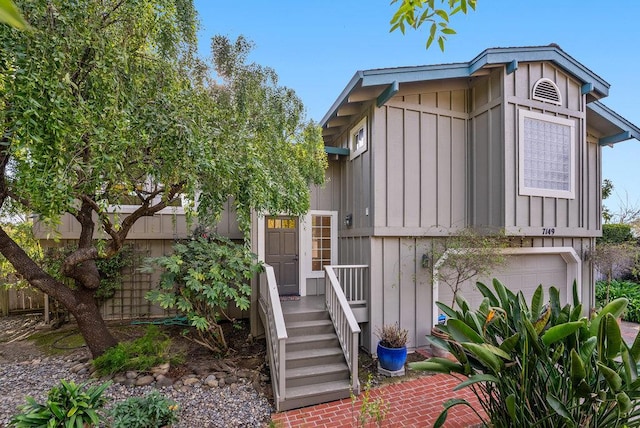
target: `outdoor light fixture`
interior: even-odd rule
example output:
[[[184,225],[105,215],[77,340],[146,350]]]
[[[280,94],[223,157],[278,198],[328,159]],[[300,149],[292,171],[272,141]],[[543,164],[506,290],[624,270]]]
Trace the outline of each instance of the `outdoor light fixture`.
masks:
[[[346,227],[351,227],[353,222],[352,214],[347,214],[345,218],[345,219],[344,223]]]
[[[422,268],[428,268],[430,264],[430,259],[429,255],[425,253],[424,255],[423,253],[421,260],[421,264]]]

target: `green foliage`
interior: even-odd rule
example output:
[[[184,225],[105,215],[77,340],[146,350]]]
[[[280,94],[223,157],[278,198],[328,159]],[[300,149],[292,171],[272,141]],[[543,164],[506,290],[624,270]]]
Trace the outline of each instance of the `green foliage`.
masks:
[[[439,2],[435,0],[391,0],[391,4],[400,3],[390,22],[392,32],[398,29],[404,34],[407,26],[416,30],[424,24],[429,25],[429,35],[426,45],[427,50],[436,39],[439,46],[443,52],[446,39],[448,35],[456,34],[455,30],[449,26],[450,18],[459,13],[467,14],[470,9],[475,11],[477,0],[440,0]]]
[[[100,283],[98,288],[95,293],[95,298],[100,301],[104,301],[113,297],[116,291],[122,288],[122,271],[133,264],[133,248],[129,245],[124,245],[120,251],[106,258],[101,258],[96,260],[96,264],[100,277]],[[51,247],[46,249],[43,260],[43,264],[48,273],[55,278],[61,281],[65,281],[65,277],[62,274],[62,267],[65,259],[75,251],[77,250],[77,246],[69,245],[61,247]]]
[[[198,221],[212,223],[231,199],[241,227],[248,237],[251,213],[273,212],[299,214],[308,211],[310,184],[322,184],[327,163],[320,127],[306,120],[302,103],[293,90],[279,85],[276,71],[247,61],[253,44],[241,37],[234,41],[222,36],[212,38],[212,64],[197,58],[197,16],[192,0],[77,0],[70,6],[67,0],[16,0],[33,29],[24,33],[0,24],[0,146],[0,207],[13,202],[25,212],[37,214],[39,221],[55,227],[67,212],[80,224],[78,249],[64,261],[57,275],[69,281],[54,281],[10,245],[0,245],[0,251],[15,268],[81,319],[99,318],[92,305],[77,305],[99,286],[94,261],[118,253],[138,219],[155,214],[182,198],[189,217],[197,211]],[[90,325],[103,330],[97,335],[84,334],[91,352],[98,355],[115,342],[100,319]],[[115,207],[130,203],[136,201],[134,212],[125,213]],[[106,237],[102,249],[91,239],[95,236]]]
[[[602,184],[602,188],[601,192],[603,201],[607,199],[612,195],[614,188],[612,181],[608,179],[604,179]],[[602,209],[602,217],[605,224],[609,223],[613,219],[613,214],[608,207],[603,204]]]
[[[251,291],[249,280],[262,268],[246,247],[219,236],[198,237],[198,238],[174,245],[172,255],[149,260],[148,270],[153,270],[152,263],[163,268],[159,289],[150,291],[146,298],[166,309],[176,309],[186,315],[191,325],[197,329],[199,336],[198,342],[215,352],[224,352],[228,349],[219,321],[225,319],[233,321],[224,311],[231,302],[242,310],[248,309],[250,304],[249,298]]]
[[[30,219],[13,223],[1,223],[0,225],[14,241],[18,243],[23,250],[27,253],[32,260],[41,261],[43,254],[42,249],[39,243],[35,238],[33,234],[33,223]],[[21,274],[17,272],[8,260],[0,254],[0,286],[3,282],[7,287],[15,287],[20,288],[28,286],[27,282]]]
[[[479,276],[486,275],[505,262],[505,258],[501,250],[509,245],[509,240],[502,232],[498,234],[483,234],[471,228],[467,228],[446,237],[441,247],[434,250],[433,258],[437,260],[436,265],[435,275],[439,282],[446,284],[451,289],[453,297],[451,305],[455,304],[457,295],[466,282]]]
[[[613,280],[609,283],[606,281],[596,281],[596,307],[604,307],[609,300],[614,300],[620,298],[626,298],[629,302],[628,306],[623,314],[623,319],[631,322],[640,323],[640,284],[630,281],[623,281]],[[607,292],[609,292],[609,298],[607,298]]]
[[[115,405],[110,413],[113,428],[127,428],[131,427],[142,428],[158,428],[171,425],[178,421],[177,411],[179,406],[174,402],[161,395],[157,390],[147,394],[143,397],[132,397]]]
[[[387,414],[389,410],[389,404],[380,396],[374,399],[371,396],[373,376],[369,373],[362,395],[359,411],[355,419],[356,419],[357,426],[364,428],[371,423],[375,423],[378,427],[382,427]],[[358,397],[351,393],[352,413],[355,409],[356,403]]]
[[[26,398],[27,404],[21,407],[21,412],[12,418],[10,425],[19,428],[26,428],[39,427],[56,428],[60,427],[69,428],[88,426],[98,426],[102,417],[97,413],[103,406],[107,399],[101,395],[105,389],[109,387],[112,382],[107,382],[100,385],[96,385],[86,388],[87,384],[77,385],[72,381],[61,380],[60,384],[49,391],[47,400],[45,404],[39,404],[31,397]]]
[[[129,370],[144,371],[169,360],[169,351],[171,344],[171,339],[161,331],[156,325],[148,325],[144,336],[131,342],[123,342],[109,349],[100,356],[93,360],[93,364],[99,375],[108,375]]]
[[[429,338],[433,344],[450,352],[456,361],[434,357],[424,362],[409,364],[415,369],[461,375],[466,378],[455,389],[472,388],[489,420],[484,422],[489,426],[584,427],[637,426],[640,421],[640,384],[637,380],[637,364],[640,359],[640,332],[630,348],[623,339],[616,319],[627,306],[627,299],[617,299],[608,304],[590,320],[582,316],[582,306],[561,305],[559,291],[553,287],[549,289],[549,300],[546,304],[543,289],[539,285],[528,305],[521,292],[515,294],[498,281],[493,281],[494,292],[483,284],[477,284],[485,299],[477,310],[472,310],[462,298],[458,299],[459,311],[438,302],[440,309],[450,317],[447,324],[439,327],[449,335],[447,340]],[[464,400],[457,399],[447,403],[435,426],[440,426],[445,422],[450,407],[470,404]],[[578,302],[577,287],[574,282],[573,301]]]
[[[618,223],[608,224],[603,224],[602,229],[602,237],[597,239],[598,244],[603,243],[608,243],[619,244],[627,242],[633,241],[633,237],[631,225],[627,224]]]

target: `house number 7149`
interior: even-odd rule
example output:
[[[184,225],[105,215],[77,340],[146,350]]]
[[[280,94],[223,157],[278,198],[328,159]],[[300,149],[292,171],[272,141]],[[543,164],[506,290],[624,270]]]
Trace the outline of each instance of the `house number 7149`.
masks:
[[[554,235],[555,233],[555,228],[543,228],[542,230],[542,234],[545,235]]]

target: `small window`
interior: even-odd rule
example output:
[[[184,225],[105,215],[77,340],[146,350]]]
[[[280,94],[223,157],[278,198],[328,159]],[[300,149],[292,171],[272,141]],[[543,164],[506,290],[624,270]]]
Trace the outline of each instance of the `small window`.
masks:
[[[367,120],[365,116],[351,131],[349,139],[350,153],[350,160],[355,158],[367,150]]]
[[[331,265],[331,226],[332,216],[328,215],[312,215],[312,271],[322,271],[326,265]]]
[[[268,218],[267,223],[267,229],[296,229],[296,222],[295,218]]]
[[[575,199],[575,122],[571,120],[524,110],[519,110],[519,194],[524,195]]]

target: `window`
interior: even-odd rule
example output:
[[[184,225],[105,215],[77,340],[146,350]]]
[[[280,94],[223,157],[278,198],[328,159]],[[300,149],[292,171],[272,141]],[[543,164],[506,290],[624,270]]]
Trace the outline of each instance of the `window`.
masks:
[[[367,120],[365,116],[351,131],[349,139],[350,153],[350,160],[355,158],[367,150]]]
[[[312,215],[312,252],[311,257],[312,267],[312,271],[322,271],[326,265],[331,265],[331,260],[332,247],[331,242],[331,227],[332,215]]]
[[[293,218],[268,218],[267,223],[267,229],[296,229],[296,220]]]
[[[575,198],[575,121],[525,110],[519,110],[519,194],[525,195],[564,198],[571,199]]]

